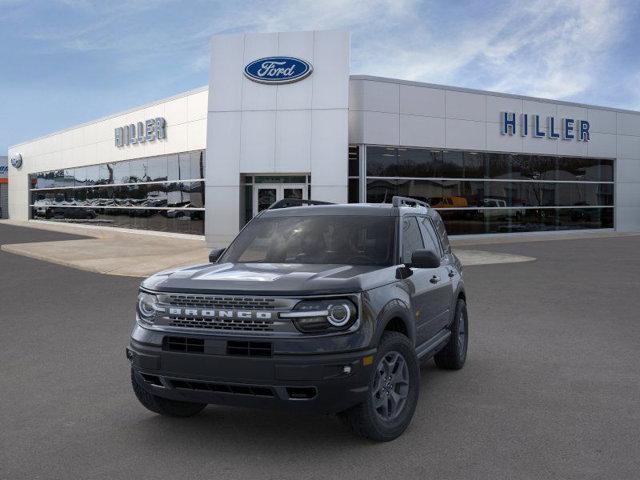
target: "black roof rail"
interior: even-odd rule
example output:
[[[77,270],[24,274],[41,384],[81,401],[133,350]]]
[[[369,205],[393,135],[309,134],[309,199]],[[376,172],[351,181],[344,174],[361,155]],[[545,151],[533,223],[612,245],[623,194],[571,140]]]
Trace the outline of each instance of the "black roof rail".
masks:
[[[333,202],[320,201],[308,199],[285,198],[274,203],[268,208],[269,210],[293,207],[305,205],[331,205]]]
[[[409,197],[397,196],[392,196],[392,206],[394,207],[409,206],[413,205],[414,206],[422,206],[426,208],[430,208],[430,205],[426,202]]]

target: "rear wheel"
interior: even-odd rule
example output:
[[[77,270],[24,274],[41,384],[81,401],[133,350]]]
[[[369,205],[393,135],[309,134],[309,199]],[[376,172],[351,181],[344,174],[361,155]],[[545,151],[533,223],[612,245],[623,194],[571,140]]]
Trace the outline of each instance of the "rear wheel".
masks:
[[[456,307],[455,316],[451,328],[451,336],[446,346],[434,356],[435,364],[442,369],[456,370],[461,369],[464,365],[466,360],[468,343],[468,318],[466,304],[463,299],[458,299]]]
[[[407,337],[397,332],[386,332],[383,336],[374,363],[375,367],[372,371],[369,386],[369,393],[365,402],[341,414],[344,419],[354,432],[364,437],[377,441],[390,441],[401,435],[409,424],[413,416],[417,403],[419,391],[419,367],[416,355],[412,345]]]
[[[207,404],[172,400],[163,398],[152,394],[146,391],[139,382],[133,369],[132,368],[131,375],[132,387],[137,398],[144,407],[153,412],[164,416],[181,417],[187,417],[195,415],[205,408]]]

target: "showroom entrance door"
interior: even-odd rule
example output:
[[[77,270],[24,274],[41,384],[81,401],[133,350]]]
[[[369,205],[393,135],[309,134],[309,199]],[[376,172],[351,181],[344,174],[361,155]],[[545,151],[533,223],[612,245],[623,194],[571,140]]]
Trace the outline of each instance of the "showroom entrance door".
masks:
[[[267,208],[274,203],[283,199],[307,199],[307,184],[277,183],[270,184],[266,183],[260,183],[253,186],[253,215],[254,217],[261,211]]]

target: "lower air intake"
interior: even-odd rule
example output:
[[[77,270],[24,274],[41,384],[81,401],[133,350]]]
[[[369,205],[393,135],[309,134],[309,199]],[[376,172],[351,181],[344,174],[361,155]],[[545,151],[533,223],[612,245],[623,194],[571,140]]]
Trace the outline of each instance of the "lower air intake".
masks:
[[[171,385],[175,388],[220,393],[266,397],[274,397],[274,393],[270,387],[257,386],[251,385],[236,385],[219,383],[203,382],[187,380],[170,380]]]
[[[256,357],[272,357],[272,344],[269,342],[236,341],[235,341],[227,341],[227,354],[230,355]]]

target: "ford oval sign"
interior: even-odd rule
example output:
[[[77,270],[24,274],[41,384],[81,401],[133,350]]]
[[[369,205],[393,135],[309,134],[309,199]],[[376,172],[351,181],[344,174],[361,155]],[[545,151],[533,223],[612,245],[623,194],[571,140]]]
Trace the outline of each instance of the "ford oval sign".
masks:
[[[253,81],[268,84],[281,84],[295,82],[303,79],[310,75],[313,69],[310,63],[297,58],[280,56],[273,56],[259,59],[247,64],[244,70],[246,76]]]
[[[11,156],[10,161],[13,167],[17,169],[21,168],[23,161],[21,154],[17,153]]]

